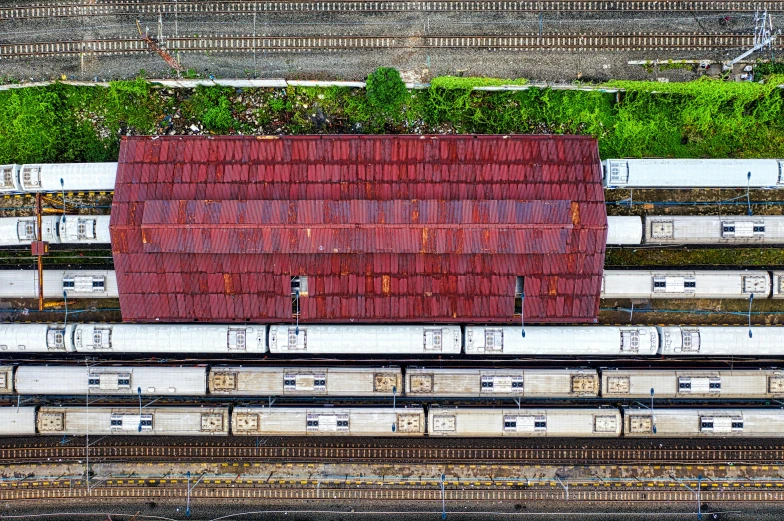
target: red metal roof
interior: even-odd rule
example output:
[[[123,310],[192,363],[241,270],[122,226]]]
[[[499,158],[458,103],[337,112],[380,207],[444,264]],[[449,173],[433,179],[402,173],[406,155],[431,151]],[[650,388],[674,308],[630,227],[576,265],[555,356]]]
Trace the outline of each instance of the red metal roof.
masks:
[[[358,136],[228,137],[135,137],[122,140],[111,222],[112,240],[123,318],[128,321],[292,321],[291,276],[308,275],[309,295],[300,299],[301,321],[424,321],[509,322],[514,320],[515,277],[525,276],[525,319],[534,322],[594,322],[597,313],[606,239],[606,218],[597,145],[592,138],[568,136]]]

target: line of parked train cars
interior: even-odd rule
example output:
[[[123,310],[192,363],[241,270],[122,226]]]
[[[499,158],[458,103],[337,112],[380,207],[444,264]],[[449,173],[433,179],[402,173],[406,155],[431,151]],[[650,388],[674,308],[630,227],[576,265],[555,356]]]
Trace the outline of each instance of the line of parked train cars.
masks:
[[[776,159],[607,159],[602,162],[603,183],[606,188],[728,188],[733,187],[770,188],[784,188],[784,160]],[[109,191],[114,189],[117,167],[117,163],[75,163],[71,164],[12,164],[0,165],[0,193],[23,193],[67,191]]]
[[[175,366],[167,365],[142,366],[104,365],[99,366],[69,365],[0,366],[0,394],[73,396],[77,395],[118,396],[265,397],[353,397],[389,399],[394,396],[411,398],[562,399],[584,398],[629,399],[649,398],[653,388],[657,399],[768,399],[784,397],[784,369],[737,370],[653,369],[616,369],[478,368],[380,367],[268,367],[220,365]]]
[[[763,245],[784,244],[784,216],[632,216],[609,216],[607,245],[639,245],[644,244],[679,245],[701,244],[730,245]],[[42,218],[42,240],[55,244],[110,244],[109,216],[103,215],[90,216],[78,215],[57,216],[49,215]],[[37,223],[35,217],[9,217],[0,219],[0,246],[13,246],[28,245],[37,238]]]
[[[753,293],[754,299],[784,299],[784,271],[742,270],[712,270],[692,271],[659,269],[655,270],[604,270],[601,288],[601,298],[612,299],[646,298],[667,299],[698,298],[736,299],[749,299]],[[43,281],[44,298],[59,299],[66,295],[70,298],[119,298],[115,270],[44,270]],[[1,272],[3,282],[0,286],[0,298],[26,298],[33,299],[38,297],[38,272],[34,270],[7,270]]]
[[[60,407],[35,407],[4,407],[0,409],[0,435],[83,435],[88,432],[94,435],[190,435],[195,436],[260,435],[289,436],[458,437],[783,437],[784,409],[681,409],[593,408],[471,408],[406,406],[400,407],[154,407],[141,409],[127,406],[107,407],[66,406]]]
[[[88,353],[92,355],[161,354],[172,355],[223,354],[354,355],[384,356],[411,355],[460,355],[561,356],[621,356],[632,357],[667,356],[784,356],[784,327],[772,326],[741,327],[737,326],[525,326],[525,338],[521,326],[433,325],[270,325],[162,324],[13,324],[0,324],[0,353]]]

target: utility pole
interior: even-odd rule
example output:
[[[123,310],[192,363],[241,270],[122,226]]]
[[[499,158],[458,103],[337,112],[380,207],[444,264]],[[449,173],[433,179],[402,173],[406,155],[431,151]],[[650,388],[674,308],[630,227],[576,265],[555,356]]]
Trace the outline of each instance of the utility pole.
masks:
[[[757,51],[766,48],[771,49],[773,43],[781,31],[773,32],[772,16],[767,13],[765,9],[761,15],[757,10],[754,16],[754,23],[755,25],[753,37],[753,47],[747,51],[730,61],[724,63],[723,68],[726,71],[731,70],[734,65]]]
[[[36,236],[32,242],[31,249],[31,254],[37,257],[38,285],[38,307],[39,311],[43,311],[43,256],[49,254],[49,242],[43,241],[42,228],[42,196],[40,192],[37,192],[35,209],[36,217]]]

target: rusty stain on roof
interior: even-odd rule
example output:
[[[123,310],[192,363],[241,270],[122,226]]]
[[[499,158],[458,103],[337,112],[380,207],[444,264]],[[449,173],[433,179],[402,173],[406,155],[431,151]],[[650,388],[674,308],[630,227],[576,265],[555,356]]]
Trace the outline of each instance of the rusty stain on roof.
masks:
[[[592,322],[597,316],[606,238],[606,216],[596,140],[586,136],[452,136],[160,137],[130,137],[122,140],[111,222],[112,240],[123,318],[128,321],[291,322],[291,276],[308,276],[308,297],[300,298],[300,320],[307,322],[514,322],[515,277],[523,275],[527,322]]]

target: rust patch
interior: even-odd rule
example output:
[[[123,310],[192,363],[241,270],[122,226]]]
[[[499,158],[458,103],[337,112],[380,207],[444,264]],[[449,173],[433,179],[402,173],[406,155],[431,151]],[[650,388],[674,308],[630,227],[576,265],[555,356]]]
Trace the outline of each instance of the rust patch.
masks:
[[[557,294],[557,288],[558,276],[550,276],[549,279],[549,283],[548,294],[552,296],[558,295]]]
[[[234,286],[232,275],[227,273],[223,273],[224,285],[224,290],[226,294],[231,295],[236,293]]]
[[[391,279],[389,275],[383,275],[382,278],[382,294],[385,296],[389,296],[391,292]]]
[[[184,200],[180,200],[178,207],[178,212],[177,223],[182,224],[189,223],[189,217],[187,211],[187,207],[188,201]],[[192,223],[192,216],[190,220]]]
[[[571,216],[573,225],[578,226],[580,223],[580,217],[579,206],[578,202],[571,202]]]

